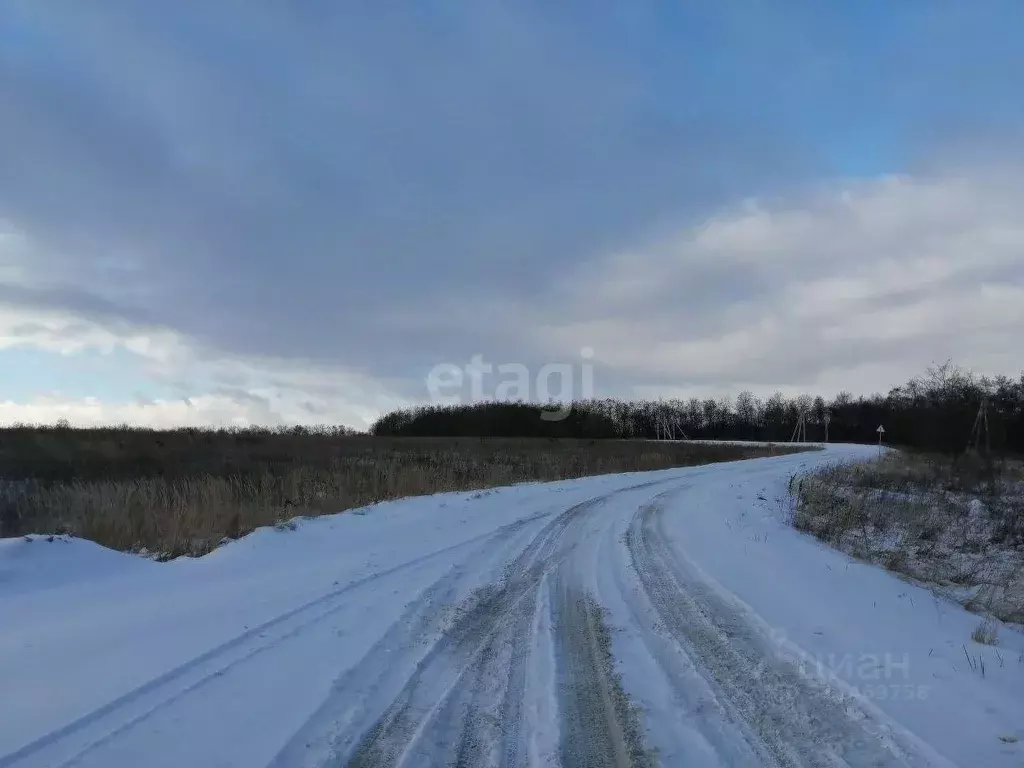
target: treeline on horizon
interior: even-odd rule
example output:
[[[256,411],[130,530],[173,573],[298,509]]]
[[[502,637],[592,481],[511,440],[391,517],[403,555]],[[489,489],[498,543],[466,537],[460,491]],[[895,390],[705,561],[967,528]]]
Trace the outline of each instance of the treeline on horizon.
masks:
[[[599,399],[577,401],[553,418],[555,407],[523,402],[483,402],[461,405],[431,405],[391,412],[377,420],[369,430],[375,435],[418,437],[533,437],[607,439],[664,437],[666,424],[673,427],[677,436],[691,439],[789,441],[803,412],[808,441],[823,442],[827,435],[829,442],[876,443],[878,428],[884,426],[886,444],[957,454],[973,446],[984,452],[1024,454],[1024,373],[1019,378],[979,376],[948,363],[934,367],[884,395],[856,396],[844,391],[830,400],[806,395],[789,398],[778,392],[764,400],[744,391],[734,398],[643,401]],[[987,403],[987,429],[977,433],[975,427],[983,401]]]

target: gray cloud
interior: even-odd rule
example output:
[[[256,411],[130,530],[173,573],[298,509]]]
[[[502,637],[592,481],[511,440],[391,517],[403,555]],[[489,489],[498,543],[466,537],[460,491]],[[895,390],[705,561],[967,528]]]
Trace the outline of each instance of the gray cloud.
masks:
[[[854,112],[888,107],[892,122],[870,125],[897,156],[920,135],[938,143],[987,128],[984,109],[939,131],[931,118],[958,103],[977,103],[972,83],[986,83],[986,105],[1000,104],[1021,62],[986,26],[971,33],[990,47],[953,83],[939,77],[948,67],[927,68],[943,45],[972,27],[959,14],[929,14],[922,65],[884,77],[874,70],[903,60],[903,35],[917,17],[892,16],[899,29],[870,62],[856,57],[855,42],[819,39],[838,19],[708,3],[672,14],[602,2],[577,7],[546,4],[444,3],[406,8],[315,3],[275,7],[239,2],[153,4],[137,0],[55,6],[24,0],[10,4],[0,29],[0,215],[31,243],[27,282],[0,287],[0,303],[64,310],[97,322],[168,328],[197,342],[204,354],[285,358],[351,370],[415,395],[429,366],[481,352],[494,359],[529,363],[570,358],[582,345],[621,347],[695,342],[758,326],[797,281],[856,262],[855,238],[844,248],[832,242],[819,257],[821,227],[769,232],[775,240],[683,248],[691,261],[682,272],[649,253],[673,233],[700,239],[700,223],[743,197],[765,195],[836,172],[835,155],[858,157],[848,135]],[[900,355],[900,342],[847,339],[843,344],[777,361],[765,348],[749,354],[756,373],[724,365],[694,377],[705,382],[804,380],[853,356]],[[624,354],[607,363],[609,382],[636,383],[677,375]],[[935,234],[902,226],[899,240],[885,240],[893,259],[908,258]],[[885,299],[912,305],[943,286],[924,286]],[[1016,265],[993,264],[985,274],[1016,282]],[[642,255],[613,269],[610,255],[633,249]],[[622,295],[623,284],[638,278],[640,295]],[[800,197],[812,220],[817,197]],[[1020,118],[1001,111],[1001,126]]]
[[[771,205],[750,205],[723,212],[702,226],[687,229],[664,242],[608,259],[566,304],[613,306],[610,321],[585,320],[561,329],[565,340],[587,337],[614,370],[631,375],[634,382],[733,390],[740,384],[765,389],[788,385],[813,390],[836,386],[837,372],[851,371],[845,389],[885,390],[930,364],[951,358],[984,371],[1014,374],[1024,368],[1024,349],[1017,340],[1024,336],[1024,174],[1014,168],[974,169],[971,179],[960,175],[894,178],[825,188]],[[720,283],[721,274],[736,275],[735,287]],[[871,376],[852,373],[871,365]]]
[[[0,190],[0,211],[40,242],[36,270],[106,295],[145,294],[138,302],[121,299],[123,313],[132,319],[143,307],[160,321],[233,349],[407,365],[409,356],[430,360],[468,345],[437,335],[430,316],[495,295],[521,299],[542,297],[569,266],[662,217],[711,202],[773,175],[772,160],[784,144],[767,132],[724,121],[705,109],[688,114],[654,90],[626,50],[605,48],[575,17],[495,4],[442,6],[439,15],[382,9],[261,12],[249,4],[176,5],[157,12],[137,2],[51,14],[35,3],[18,5],[29,42],[7,57],[1,76],[6,108],[0,144],[5,175]],[[124,259],[136,269],[112,276],[102,274],[96,263],[107,257]],[[417,315],[416,329],[391,321],[396,307]],[[641,36],[652,21],[636,16]],[[468,348],[486,343],[469,335]]]

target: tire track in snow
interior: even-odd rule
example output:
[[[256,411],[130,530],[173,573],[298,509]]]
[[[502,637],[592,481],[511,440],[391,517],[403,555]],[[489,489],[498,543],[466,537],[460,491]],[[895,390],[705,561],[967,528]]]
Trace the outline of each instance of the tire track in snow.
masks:
[[[558,689],[561,695],[563,732],[561,743],[561,764],[567,768],[599,768],[603,766],[633,766],[640,768],[654,765],[653,759],[644,746],[638,719],[629,702],[614,671],[610,637],[603,618],[603,610],[593,598],[568,582],[563,582],[558,591],[558,599],[554,606],[556,633],[556,656],[559,660]]]
[[[494,553],[496,546],[512,537],[530,524],[553,513],[544,511],[450,546],[439,549],[399,565],[356,580],[250,629],[66,725],[0,758],[0,768],[28,768],[32,766],[63,768],[75,765],[114,739],[259,655],[276,648],[346,608],[344,598],[356,590],[369,586],[383,578],[398,574],[434,559],[476,546],[473,551],[482,554]],[[423,592],[414,604],[421,606],[437,602],[437,591],[454,580],[462,572],[458,563],[442,579]]]
[[[670,546],[659,523],[665,500],[675,492],[670,491],[641,506],[630,525],[627,536],[627,548],[643,593],[660,618],[663,638],[666,634],[697,666],[710,685],[726,715],[748,733],[750,750],[766,765],[823,768],[885,768],[926,766],[930,763],[880,735],[883,729],[852,699],[840,695],[804,675],[795,664],[778,657],[767,638],[753,625],[749,616],[702,581],[689,563]],[[670,678],[678,682],[682,676],[665,654],[652,650]]]
[[[637,725],[614,676],[601,611],[593,600],[574,587],[570,570],[561,568],[570,559],[587,518],[620,495],[676,481],[670,477],[622,488],[572,506],[545,525],[520,553],[510,561],[497,581],[475,592],[462,606],[455,620],[418,664],[381,716],[352,743],[351,737],[358,718],[351,715],[352,690],[365,685],[358,671],[336,681],[337,694],[297,735],[271,764],[273,768],[288,766],[349,766],[353,768],[440,766],[519,768],[530,764],[531,746],[522,726],[527,707],[537,708],[538,683],[532,651],[538,608],[550,600],[550,623],[554,628],[555,670],[548,670],[574,694],[559,697],[564,744],[607,744],[609,726],[615,748],[606,754],[592,746],[573,757],[562,748],[562,763],[571,766],[643,766]],[[378,669],[391,663],[379,649],[371,650],[355,669]]]
[[[518,556],[507,565],[500,580],[477,591],[461,608],[458,617],[407,682],[390,707],[348,756],[339,748],[336,753],[343,763],[353,767],[414,765],[494,765],[494,756],[482,755],[485,740],[509,745],[506,754],[497,756],[497,765],[515,765],[518,746],[514,722],[505,721],[497,738],[482,716],[482,710],[494,704],[480,696],[483,681],[500,677],[500,649],[528,639],[525,633],[534,614],[536,598],[544,573],[555,565],[559,554],[564,554],[563,536],[579,516],[608,498],[600,497],[571,507],[546,525]],[[505,676],[509,680],[519,678],[520,670],[510,666]],[[370,667],[379,661],[365,660]]]
[[[519,747],[523,752],[516,754],[517,760],[509,761],[510,765],[524,764],[534,768],[556,768],[559,764],[559,747],[561,736],[558,719],[559,707],[557,696],[550,683],[555,679],[556,661],[550,594],[550,579],[545,575],[538,591],[538,599],[531,629],[531,640],[528,653],[530,662],[522,702],[523,722],[519,732],[522,742]]]
[[[419,620],[403,615],[357,665],[334,681],[334,692],[270,765],[277,767],[350,765],[398,765],[410,743],[418,742],[428,721],[436,720],[448,699],[464,693],[464,680],[471,679],[470,668],[479,664],[486,645],[508,620],[512,608],[528,596],[535,562],[552,552],[564,527],[566,515],[564,511],[540,530],[510,564],[500,563],[495,574],[483,573],[484,581],[495,581],[464,600],[445,627],[442,621]],[[449,704],[447,724],[432,723],[434,728],[461,734],[458,722],[452,722],[454,706]],[[444,596],[432,602],[439,606],[460,603],[454,583]],[[408,653],[424,637],[435,637],[428,650],[419,657]],[[466,570],[471,577],[481,577],[480,568]]]

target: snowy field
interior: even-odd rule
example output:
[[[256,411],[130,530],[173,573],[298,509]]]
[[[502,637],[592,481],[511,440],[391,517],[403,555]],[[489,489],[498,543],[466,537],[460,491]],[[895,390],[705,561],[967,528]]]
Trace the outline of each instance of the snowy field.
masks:
[[[410,499],[299,523],[294,530],[262,529],[205,557],[160,564],[76,540],[0,539],[0,768],[216,766],[642,766],[1024,766],[1024,636],[1005,627],[995,648],[970,641],[978,617],[791,529],[783,500],[791,476],[827,461],[876,455],[875,447],[829,446],[825,451],[723,464]]]

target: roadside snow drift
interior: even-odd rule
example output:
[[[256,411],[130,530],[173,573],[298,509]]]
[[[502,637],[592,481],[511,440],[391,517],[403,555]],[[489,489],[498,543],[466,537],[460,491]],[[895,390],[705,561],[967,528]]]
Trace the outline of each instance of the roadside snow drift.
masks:
[[[831,445],[823,452],[716,465],[411,499],[299,523],[295,530],[262,529],[205,557],[160,564],[77,540],[38,537],[0,541],[0,768],[183,766],[581,766],[1019,766],[1024,764],[1024,638],[1007,627],[995,648],[970,641],[979,618],[873,567],[862,565],[789,528],[786,516],[789,478],[823,462],[870,456],[873,448]]]

